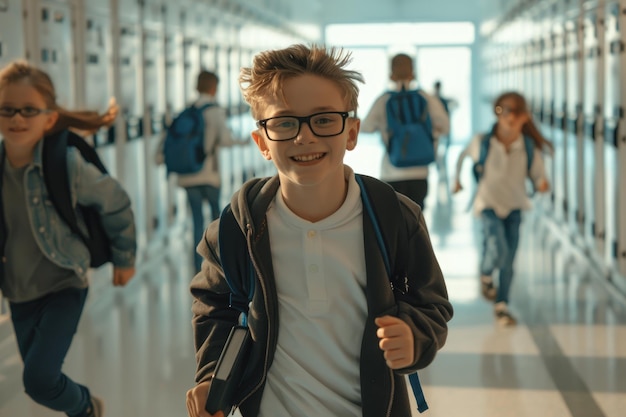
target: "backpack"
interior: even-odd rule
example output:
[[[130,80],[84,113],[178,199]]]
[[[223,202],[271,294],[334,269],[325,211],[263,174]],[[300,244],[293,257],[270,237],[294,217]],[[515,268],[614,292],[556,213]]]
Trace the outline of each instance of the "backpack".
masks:
[[[75,210],[72,204],[67,164],[67,148],[71,146],[76,148],[86,161],[94,165],[103,173],[108,173],[95,149],[80,136],[68,130],[63,131],[44,137],[42,159],[44,180],[51,202],[60,216],[75,234],[81,238],[89,250],[90,256],[90,266],[95,268],[112,261],[111,243],[102,224],[100,214],[95,208],[78,204],[77,207],[87,227],[88,235],[84,235],[78,226]]]
[[[402,217],[400,205],[395,191],[387,184],[364,175],[355,174],[356,180],[360,187],[364,210],[373,224],[377,240],[394,295],[397,299],[401,299],[408,291],[408,280],[406,276],[406,261],[409,257],[408,250],[408,235],[405,227],[399,227],[396,220]],[[255,290],[256,276],[254,266],[248,253],[246,238],[238,224],[228,204],[222,212],[220,219],[218,241],[220,256],[225,278],[230,289],[230,306],[242,312],[242,325],[247,327],[247,315],[249,306]],[[409,378],[418,407],[418,411],[423,414],[428,408],[417,372],[410,374]],[[393,238],[395,231],[399,237],[398,254],[396,260],[390,260],[385,240]],[[259,191],[264,182],[257,183],[253,190]],[[368,193],[377,197],[370,200]],[[393,204],[393,209],[389,212],[389,204]]]
[[[217,105],[214,103],[209,103],[199,107],[192,105],[183,110],[172,122],[167,130],[163,151],[167,173],[188,174],[196,173],[202,169],[206,155],[204,133],[204,119],[203,112],[208,108]]]
[[[428,110],[427,99],[417,90],[405,90],[404,88],[400,91],[391,91],[386,106],[387,123],[389,138],[387,146],[390,162],[397,167],[427,166],[435,160],[434,140],[432,130],[432,122]]]

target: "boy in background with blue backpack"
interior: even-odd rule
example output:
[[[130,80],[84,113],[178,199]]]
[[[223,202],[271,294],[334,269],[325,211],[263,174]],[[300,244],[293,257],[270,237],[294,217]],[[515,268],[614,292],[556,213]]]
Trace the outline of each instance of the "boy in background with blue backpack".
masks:
[[[344,154],[356,147],[360,122],[356,115],[360,73],[346,69],[351,59],[344,51],[316,46],[294,45],[285,49],[265,51],[255,57],[251,68],[242,68],[239,82],[258,126],[251,134],[264,158],[273,162],[279,172],[275,177],[249,179],[235,195],[221,217],[208,227],[198,247],[204,258],[201,271],[192,281],[194,335],[197,361],[196,386],[187,392],[187,407],[190,417],[211,417],[205,408],[216,365],[231,329],[238,323],[239,312],[230,299],[240,285],[251,280],[252,291],[247,324],[252,340],[244,373],[230,405],[213,416],[228,415],[232,407],[239,409],[243,417],[269,416],[346,417],[405,417],[411,415],[405,376],[429,365],[445,342],[452,311],[441,270],[433,251],[420,206],[377,179],[357,175],[344,162]],[[226,281],[224,273],[236,251],[250,259],[239,263],[238,282]],[[220,229],[228,218],[236,224],[233,233],[222,233]],[[383,235],[387,233],[386,246],[379,243],[376,217],[380,222]],[[228,250],[229,239],[241,239],[237,250]],[[392,277],[386,267],[389,260],[400,273]],[[387,228],[381,219],[391,219]]]
[[[378,98],[361,124],[361,132],[381,132],[383,142],[387,151],[382,162],[380,179],[388,183],[397,191],[406,195],[423,208],[428,189],[429,164],[435,160],[438,138],[449,133],[449,117],[439,99],[430,95],[419,89],[411,89],[411,83],[415,78],[412,58],[405,54],[399,54],[392,57],[390,78],[394,85],[394,90],[387,92]]]
[[[198,99],[175,118],[167,130],[157,154],[157,164],[165,163],[169,176],[172,172],[177,175],[177,184],[185,189],[192,214],[194,247],[194,262],[196,271],[200,271],[201,257],[195,251],[196,246],[200,240],[205,226],[203,211],[203,201],[208,201],[211,211],[212,220],[216,219],[220,212],[220,194],[221,178],[219,166],[219,148],[249,142],[234,140],[227,125],[225,110],[217,105],[216,96],[219,80],[217,74],[207,71],[202,71],[198,74],[197,85]]]

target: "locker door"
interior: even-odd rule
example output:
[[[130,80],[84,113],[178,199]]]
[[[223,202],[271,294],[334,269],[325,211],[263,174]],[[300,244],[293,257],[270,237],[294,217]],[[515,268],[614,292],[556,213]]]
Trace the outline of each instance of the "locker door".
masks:
[[[57,96],[57,103],[61,106],[71,109],[75,107],[74,62],[72,43],[72,20],[70,2],[40,0],[31,4],[33,13],[29,15],[30,20],[28,28],[36,34],[33,40],[32,49],[26,53],[33,63],[49,74],[54,84]]]
[[[604,113],[604,175],[606,183],[605,210],[606,226],[605,251],[602,255],[608,265],[615,266],[617,261],[617,250],[618,226],[617,211],[618,176],[617,156],[618,129],[623,116],[622,99],[620,95],[620,79],[622,70],[621,61],[624,45],[620,36],[620,27],[619,23],[620,7],[616,0],[607,5],[606,11],[605,62],[605,90]]]
[[[597,214],[595,210],[596,188],[599,177],[597,170],[595,144],[594,139],[596,138],[599,103],[598,79],[600,75],[598,72],[600,51],[598,26],[598,11],[597,6],[585,12],[583,29],[584,33],[584,95],[583,106],[584,128],[583,159],[582,172],[584,172],[583,182],[584,186],[583,227],[583,236],[589,247],[595,246]]]
[[[581,52],[580,33],[577,15],[565,23],[565,61],[565,66],[567,85],[566,93],[567,97],[566,106],[567,130],[565,137],[565,157],[568,181],[567,200],[565,204],[566,218],[572,232],[580,230],[582,215],[580,189],[579,185],[583,175],[579,168],[579,137],[581,137],[582,91]]]
[[[566,86],[565,47],[565,32],[563,22],[559,19],[555,19],[553,26],[553,44],[554,48],[553,57],[553,101],[552,138],[555,148],[555,152],[553,157],[554,165],[554,169],[551,181],[553,185],[554,195],[554,205],[555,213],[559,219],[564,221],[567,219],[566,196],[566,191],[568,188],[567,166],[565,138],[565,126],[564,128],[566,106],[565,95]],[[563,14],[559,8],[558,13],[555,17]]]
[[[109,17],[99,12],[87,9],[86,14],[86,19],[83,23],[84,29],[85,65],[84,69],[85,77],[85,84],[83,88],[83,100],[87,109],[94,109],[102,111],[107,107],[110,98],[114,95],[111,83],[112,76],[109,63],[111,58],[110,25]],[[114,129],[100,129],[93,138],[96,147],[114,142]]]
[[[624,70],[626,67],[626,54],[624,51],[624,45],[626,45],[626,0],[619,0],[621,10],[619,17],[619,21],[620,55],[619,89],[618,87],[619,94],[620,120],[618,128],[617,146],[618,160],[616,176],[616,185],[618,193],[617,210],[618,215],[617,222],[617,245],[616,249],[618,261],[618,268],[621,274],[621,278],[614,281],[626,292],[626,122],[624,119],[624,111],[626,96],[626,74]]]
[[[153,16],[152,22],[145,22],[143,32],[143,75],[144,107],[143,112],[145,168],[145,178],[146,198],[149,203],[146,207],[147,226],[149,242],[159,242],[159,239],[151,239],[155,233],[161,234],[166,232],[167,216],[167,197],[164,189],[165,177],[161,177],[158,168],[153,161],[159,145],[162,131],[162,121],[164,116],[165,102],[163,66],[164,56],[163,27],[156,22],[157,16]]]
[[[14,59],[23,58],[26,52],[26,47],[24,39],[24,28],[22,16],[22,4],[21,0],[0,0],[0,26],[2,29],[0,32],[0,68],[3,67]]]
[[[198,94],[196,87],[197,81],[197,77],[201,69],[200,66],[200,57],[199,40],[194,37],[186,37],[184,40],[184,62],[185,96],[185,103],[189,104],[197,98]]]
[[[599,0],[597,9],[595,13],[596,21],[596,27],[595,31],[597,40],[597,49],[596,72],[597,76],[595,81],[596,97],[595,120],[594,124],[593,139],[595,159],[595,183],[593,189],[593,199],[594,205],[593,209],[595,220],[592,230],[595,242],[595,247],[602,258],[604,254],[606,246],[606,188],[605,165],[604,132],[605,73],[606,55],[605,43],[606,33],[606,15],[605,0]]]

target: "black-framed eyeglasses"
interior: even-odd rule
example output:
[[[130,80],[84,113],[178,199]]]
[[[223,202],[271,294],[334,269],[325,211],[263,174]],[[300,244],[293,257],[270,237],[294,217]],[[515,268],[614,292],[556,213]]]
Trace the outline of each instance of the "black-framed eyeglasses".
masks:
[[[297,137],[300,132],[302,124],[306,122],[313,134],[319,137],[329,137],[338,135],[344,132],[345,122],[348,117],[352,117],[353,112],[320,112],[301,117],[295,116],[281,116],[269,118],[257,121],[257,126],[264,128],[267,138],[273,141],[284,141],[291,140]]]
[[[15,116],[18,112],[22,117],[27,118],[38,116],[39,114],[51,112],[49,109],[43,109],[27,106],[22,108],[18,108],[6,106],[2,106],[4,107],[0,107],[0,117],[4,117],[11,118]]]

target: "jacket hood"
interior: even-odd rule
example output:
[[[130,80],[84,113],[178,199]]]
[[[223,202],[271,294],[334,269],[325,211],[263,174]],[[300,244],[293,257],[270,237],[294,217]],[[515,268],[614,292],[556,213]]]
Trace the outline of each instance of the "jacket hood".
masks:
[[[241,228],[245,233],[247,228],[251,228],[254,237],[265,227],[265,216],[267,209],[278,191],[280,184],[278,175],[272,177],[258,178],[251,179],[244,183],[240,189],[232,195],[230,204],[231,209]]]

